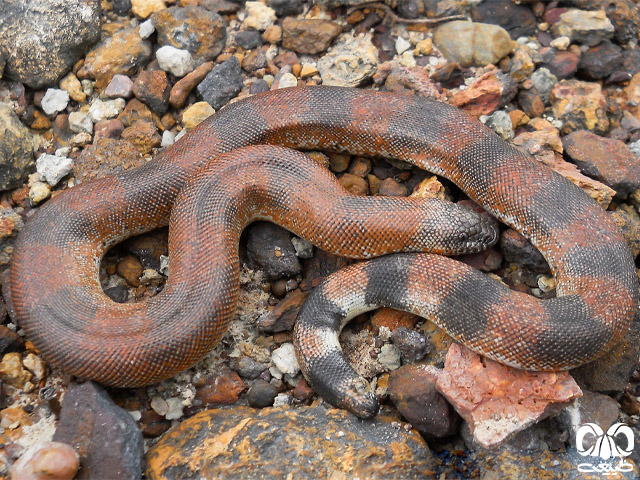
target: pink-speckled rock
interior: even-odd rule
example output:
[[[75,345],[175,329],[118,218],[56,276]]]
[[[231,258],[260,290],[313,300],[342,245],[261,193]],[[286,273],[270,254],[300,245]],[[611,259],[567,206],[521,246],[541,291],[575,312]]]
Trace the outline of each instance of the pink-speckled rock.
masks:
[[[449,401],[468,424],[477,443],[486,447],[497,446],[516,433],[565,407],[572,400],[582,395],[581,389],[567,372],[532,372],[511,368],[480,356],[454,342],[450,347],[446,358],[444,370],[438,375],[437,388]]]

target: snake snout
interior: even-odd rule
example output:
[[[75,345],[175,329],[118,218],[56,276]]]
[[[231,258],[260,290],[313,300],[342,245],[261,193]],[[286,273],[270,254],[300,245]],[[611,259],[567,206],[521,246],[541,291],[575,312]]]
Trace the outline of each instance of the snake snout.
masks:
[[[474,253],[482,251],[495,244],[499,238],[499,229],[498,222],[486,212],[478,212],[469,209],[463,217],[462,215],[459,227],[460,241],[464,246],[459,253]]]

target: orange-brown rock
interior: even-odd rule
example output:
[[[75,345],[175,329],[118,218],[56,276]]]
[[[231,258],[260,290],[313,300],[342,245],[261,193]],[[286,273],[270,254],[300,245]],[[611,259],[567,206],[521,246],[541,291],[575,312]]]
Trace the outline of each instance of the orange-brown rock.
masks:
[[[319,19],[298,19],[291,17],[287,17],[282,24],[283,33],[282,42],[284,48],[301,53],[315,54],[320,53],[326,50],[334,39],[341,33],[342,27],[336,23],[330,21]]]
[[[99,138],[89,147],[85,148],[74,164],[74,174],[77,180],[85,180],[119,172],[140,166],[146,162],[146,161],[129,141],[107,138]]]
[[[75,450],[69,445],[61,442],[42,442],[27,450],[14,464],[11,471],[11,480],[72,480],[76,474],[79,468],[79,457]]]
[[[420,319],[418,316],[410,313],[392,309],[393,308],[381,308],[371,317],[371,325],[376,332],[382,327],[386,327],[392,331],[400,327],[413,328]]]
[[[152,122],[144,121],[138,121],[129,127],[125,128],[121,135],[123,139],[134,145],[141,154],[146,155],[152,152],[153,148],[159,147],[161,143],[161,138],[155,126]]]
[[[224,371],[219,374],[211,376],[207,378],[207,384],[203,387],[198,389],[196,393],[196,399],[200,401],[202,406],[207,407],[225,404],[235,404],[241,393],[245,390],[246,386],[240,377],[236,372],[229,369]]]
[[[476,80],[471,86],[464,90],[458,92],[449,100],[451,104],[466,111],[470,114],[476,117],[483,115],[489,115],[503,106],[513,98],[517,92],[517,87],[514,81],[507,75],[496,69],[490,69]]]
[[[508,367],[481,356],[454,342],[450,347],[446,358],[444,370],[438,375],[437,388],[453,405],[457,411],[467,422],[477,443],[487,447],[499,445],[516,433],[565,407],[570,401],[582,395],[580,388],[567,372],[529,372]]]
[[[596,83],[573,80],[561,80],[551,91],[550,96],[554,117],[562,121],[561,133],[566,134],[570,132],[582,129],[591,130],[597,133],[605,133],[609,128],[609,120],[607,116],[607,104],[600,85]]]
[[[346,411],[315,406],[298,408],[278,407],[258,410],[242,407],[226,410],[218,409],[201,412],[166,434],[148,451],[146,477],[153,480],[195,477],[199,478],[278,479],[286,478],[305,479],[332,478],[432,478],[436,462],[425,442],[416,431],[397,427],[397,420],[379,415],[374,420],[364,422]]]
[[[257,320],[256,325],[261,331],[273,333],[276,332],[288,331],[292,329],[299,311],[308,293],[309,292],[303,292],[299,289],[295,289],[288,294],[284,299],[277,303],[275,307],[270,311],[263,315]]]
[[[132,74],[141,65],[145,64],[151,56],[151,43],[140,38],[139,29],[135,27],[121,30],[104,40],[88,53],[82,66],[78,72],[79,78],[96,78],[96,87],[100,89],[106,87],[115,74]]]
[[[206,76],[210,72],[214,65],[214,62],[205,62],[194,70],[178,81],[171,90],[169,99],[169,103],[175,108],[179,108],[183,106],[189,94]]]

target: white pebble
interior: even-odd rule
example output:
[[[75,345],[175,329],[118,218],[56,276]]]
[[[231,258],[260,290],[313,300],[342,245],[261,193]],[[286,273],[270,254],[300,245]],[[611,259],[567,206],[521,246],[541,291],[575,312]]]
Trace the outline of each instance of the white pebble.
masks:
[[[379,363],[390,371],[396,370],[400,367],[401,363],[401,357],[399,349],[394,345],[386,344],[381,347],[381,350],[378,359]]]
[[[249,1],[244,4],[247,11],[247,15],[242,24],[242,29],[247,29],[251,28],[256,30],[263,31],[270,26],[274,24],[277,18],[274,10],[263,3],[258,1]]]
[[[69,114],[68,120],[70,129],[74,132],[79,133],[84,133],[93,134],[93,123],[91,117],[87,114],[81,111],[77,111]]]
[[[49,88],[42,99],[41,104],[43,110],[47,115],[51,115],[55,113],[59,112],[63,110],[67,107],[69,100],[69,95],[67,91],[58,89]]]
[[[182,399],[175,397],[165,400],[168,405],[168,410],[165,416],[166,420],[177,420],[183,416],[183,408]]]
[[[275,366],[282,372],[294,376],[301,370],[295,355],[295,350],[292,343],[285,343],[272,352],[272,360]]]
[[[102,120],[116,117],[120,113],[124,110],[126,103],[125,99],[120,98],[103,101],[98,99],[94,100],[91,104],[89,111],[90,116],[94,122],[98,122]]]
[[[570,38],[566,36],[561,36],[554,39],[550,42],[550,46],[557,49],[562,51],[567,49],[569,46],[571,42]]]
[[[274,407],[283,406],[287,406],[292,404],[293,400],[292,396],[288,394],[284,393],[279,393],[275,398],[273,404]]]
[[[146,39],[151,36],[154,32],[155,30],[155,26],[152,21],[152,20],[149,19],[139,25],[139,34],[142,39]]]
[[[39,156],[36,162],[36,169],[41,179],[45,180],[49,185],[54,186],[65,176],[70,172],[73,167],[73,160],[67,157],[51,155],[46,153]]]
[[[286,73],[281,76],[281,77],[278,82],[278,88],[294,87],[297,86],[297,78],[291,73]]]
[[[411,43],[407,40],[400,36],[396,39],[395,46],[395,47],[397,54],[401,54],[410,48],[411,48]]]
[[[162,70],[170,72],[177,77],[181,77],[192,71],[195,67],[195,64],[189,51],[175,48],[174,46],[166,45],[157,50],[156,55],[159,65]]]
[[[150,405],[153,410],[159,415],[164,416],[169,412],[169,404],[161,397],[157,396],[151,399]]]
[[[161,143],[161,147],[167,147],[173,144],[175,141],[176,134],[166,129],[163,133]]]

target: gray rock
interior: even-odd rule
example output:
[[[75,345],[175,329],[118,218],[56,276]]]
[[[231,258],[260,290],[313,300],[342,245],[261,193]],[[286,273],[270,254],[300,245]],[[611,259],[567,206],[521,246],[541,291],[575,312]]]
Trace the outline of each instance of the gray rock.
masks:
[[[306,240],[298,237],[292,237],[291,242],[294,247],[296,254],[300,258],[307,259],[313,257],[313,245]]]
[[[131,0],[111,0],[113,10],[116,14],[121,15],[127,14],[131,8],[132,4],[131,5]]]
[[[155,31],[155,25],[154,25],[152,20],[145,20],[147,21],[141,23],[139,27],[139,34],[142,39],[146,39],[150,37]]]
[[[35,88],[54,84],[67,73],[78,60],[101,38],[101,9],[99,0],[4,0],[0,9],[0,44],[6,49],[7,61],[5,76]]]
[[[558,81],[557,77],[550,73],[548,69],[543,67],[536,70],[531,76],[531,80],[536,90],[546,105],[550,105],[550,92],[557,83]]]
[[[640,140],[633,142],[628,144],[628,147],[630,151],[638,157],[640,158]]]
[[[224,19],[218,14],[196,6],[189,6],[184,8],[178,7],[172,7],[161,10],[152,14],[151,19],[156,29],[158,36],[158,42],[160,46],[170,45],[180,49],[188,50],[197,64],[211,60],[221,52],[226,43],[226,29],[227,25]]]
[[[330,52],[321,57],[316,64],[324,85],[346,86],[355,87],[372,78],[378,68],[377,49],[373,44],[370,35],[364,35],[355,37],[348,34],[340,37]]]
[[[301,265],[291,242],[292,234],[286,230],[273,224],[265,222],[257,222],[247,227],[247,259],[252,268],[257,268],[263,270],[269,279],[275,279],[294,276],[301,273]]]
[[[503,110],[497,110],[497,111],[486,117],[485,124],[506,140],[511,140],[514,138],[514,134],[512,122],[510,117],[508,113]]]
[[[558,422],[569,432],[571,445],[576,445],[576,433],[579,428],[586,423],[594,423],[599,426],[606,432],[609,427],[618,420],[620,412],[619,406],[615,400],[607,395],[587,391],[583,391],[583,396],[575,401],[568,407],[561,411],[557,418]],[[591,446],[597,439],[593,436],[588,436],[585,440],[584,447],[588,447],[587,442],[592,441]]]
[[[143,437],[135,422],[129,413],[115,404],[104,390],[92,381],[81,384],[71,384],[64,396],[60,414],[60,422],[52,439],[72,445],[80,455],[81,468],[75,479],[117,478],[137,480],[141,479],[144,458]]]
[[[177,77],[181,77],[192,71],[195,67],[195,64],[191,55],[188,50],[181,50],[167,44],[156,51],[156,57],[161,69],[171,73]]]
[[[41,178],[45,180],[49,185],[54,186],[58,184],[60,180],[72,170],[73,166],[73,159],[63,156],[49,155],[51,154],[41,154],[36,161],[36,169]]]
[[[599,44],[603,39],[612,37],[615,29],[603,10],[593,11],[589,11],[574,9],[570,9],[560,15],[560,20],[552,26],[552,32],[556,37],[563,36],[569,37],[573,42],[577,42],[593,46]]]
[[[93,122],[91,118],[88,114],[81,111],[77,111],[70,113],[68,119],[69,123],[69,127],[73,132],[80,133],[87,133],[91,135],[93,132]]]
[[[252,30],[244,30],[237,33],[235,37],[236,43],[244,49],[249,50],[257,47],[262,44],[262,40],[261,35],[258,31]]]
[[[105,89],[103,93],[110,99],[117,98],[123,98],[127,99],[133,97],[133,80],[129,77],[125,75],[119,74],[115,74]]]
[[[70,98],[68,92],[64,90],[49,88],[42,99],[41,104],[43,111],[48,115],[52,115],[65,109],[67,106]]]
[[[34,165],[34,152],[39,148],[40,142],[39,137],[33,135],[29,129],[23,125],[13,111],[7,105],[0,103],[0,191],[12,189],[20,186],[30,173]]]
[[[197,90],[203,100],[210,104],[216,111],[226,104],[239,93],[242,88],[242,77],[240,65],[237,57],[233,56],[228,60],[214,67],[200,84],[198,85]]]
[[[495,64],[512,50],[511,38],[508,32],[500,26],[488,24],[463,21],[452,21],[439,26],[435,31],[433,39],[439,50],[449,59],[458,62],[461,66],[468,67],[473,65],[478,66],[484,66],[490,64]]]
[[[250,388],[247,394],[247,399],[250,406],[256,408],[264,408],[273,405],[277,393],[277,388],[264,380],[257,380]]]

